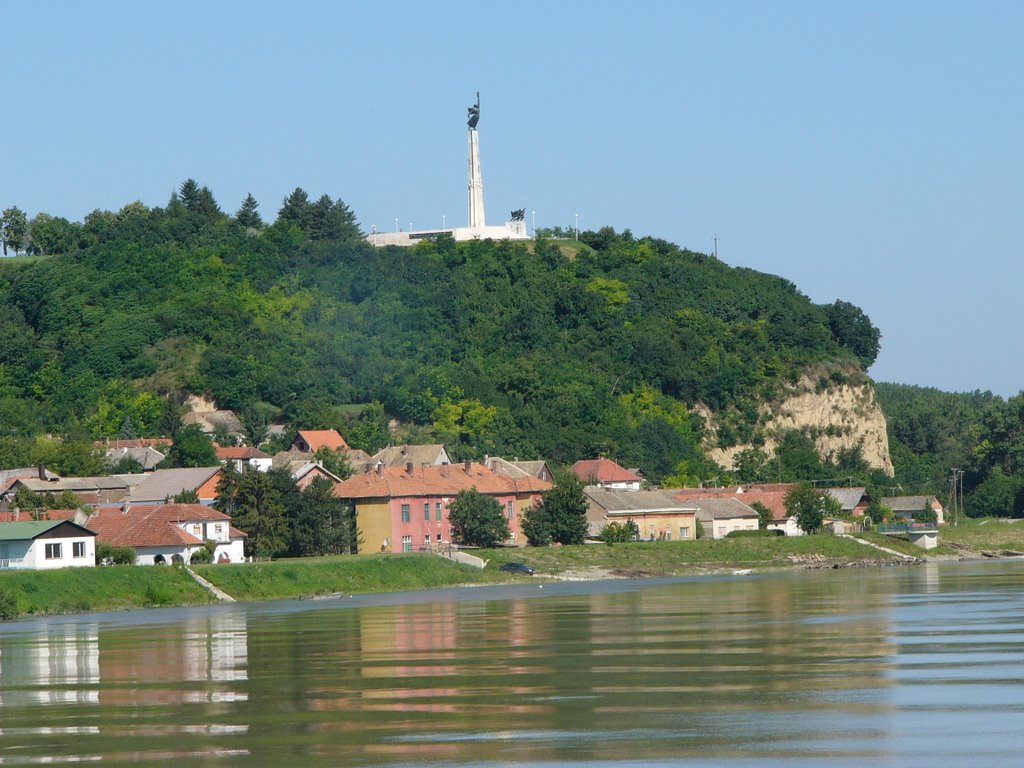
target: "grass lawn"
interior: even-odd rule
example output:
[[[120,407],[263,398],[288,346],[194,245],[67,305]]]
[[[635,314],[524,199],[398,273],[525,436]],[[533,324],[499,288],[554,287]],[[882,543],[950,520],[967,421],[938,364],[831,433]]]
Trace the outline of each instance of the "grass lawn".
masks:
[[[482,583],[508,582],[508,575],[494,570],[484,571],[452,562],[438,556],[426,554],[393,554],[286,559],[264,562],[223,565],[193,566],[196,572],[238,600],[286,599],[340,593],[350,594],[399,591]]]
[[[1024,520],[1014,521],[990,518],[968,519],[958,526],[943,526],[939,533],[939,544],[956,544],[975,552],[986,550],[998,551],[1005,550],[1024,551]]]
[[[100,611],[175,605],[198,605],[213,602],[211,595],[182,570],[170,567],[118,566],[35,571],[10,571],[0,573],[0,597],[14,595],[18,615],[38,615]]]

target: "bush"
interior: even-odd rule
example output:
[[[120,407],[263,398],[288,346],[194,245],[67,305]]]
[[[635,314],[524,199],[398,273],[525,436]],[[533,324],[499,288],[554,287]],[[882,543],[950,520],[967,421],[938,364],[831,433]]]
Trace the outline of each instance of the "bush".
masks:
[[[725,538],[753,538],[766,537],[785,536],[785,531],[774,529],[757,529],[755,530],[735,530],[728,533]]]
[[[622,523],[615,521],[609,523],[604,526],[597,537],[608,544],[633,541],[639,538],[639,528],[633,520],[628,520]]]
[[[127,565],[134,565],[136,561],[136,553],[134,547],[116,547],[105,543],[97,542],[96,547],[96,559],[98,564]]]
[[[216,541],[206,540],[202,548],[192,553],[190,560],[191,564],[209,564],[213,562],[213,555],[217,545]]]
[[[12,590],[0,590],[0,620],[10,620],[15,619],[19,616],[18,603],[16,595]]]

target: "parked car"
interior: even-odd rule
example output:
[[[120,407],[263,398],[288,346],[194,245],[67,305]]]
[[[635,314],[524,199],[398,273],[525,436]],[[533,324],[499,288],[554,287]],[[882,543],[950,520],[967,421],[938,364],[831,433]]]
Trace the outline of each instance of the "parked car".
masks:
[[[517,573],[527,575],[532,575],[536,572],[532,567],[520,562],[508,562],[500,565],[500,570],[511,573]]]

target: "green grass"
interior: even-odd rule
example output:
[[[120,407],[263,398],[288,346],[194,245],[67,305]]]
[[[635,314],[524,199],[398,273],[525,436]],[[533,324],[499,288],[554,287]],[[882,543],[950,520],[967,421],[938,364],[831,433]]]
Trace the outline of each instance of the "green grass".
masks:
[[[974,552],[985,550],[997,551],[1004,550],[1024,551],[1024,521],[1011,522],[989,518],[969,519],[956,526],[942,526],[939,532],[939,544],[955,544]]]
[[[869,532],[855,533],[854,537],[877,545],[882,546],[913,557],[921,557],[935,550],[926,550],[912,543],[906,538]]]
[[[567,571],[596,568],[646,575],[676,575],[718,569],[793,565],[820,558],[839,564],[868,560],[882,561],[892,559],[890,555],[847,539],[828,535],[818,536],[747,538],[677,542],[642,542],[607,545],[587,545],[550,548],[528,548],[520,550],[491,550],[479,554],[490,561],[488,568],[497,568],[502,562],[519,561],[534,567],[539,573],[557,575]]]
[[[97,568],[76,568],[46,571],[10,571],[0,573],[0,595],[15,595],[18,616],[41,615],[129,609],[160,606],[206,604],[212,602],[212,597],[182,570],[169,567],[112,566]]]
[[[4,257],[0,254],[0,266],[15,266],[29,264],[52,258],[52,255],[28,255],[10,256]]]
[[[363,555],[280,560],[265,562],[224,565],[194,566],[195,571],[237,600],[259,600],[309,597],[339,593],[351,594],[400,591],[502,581],[508,581],[504,573],[500,579],[494,571],[484,571],[455,563],[433,555],[408,554],[404,555]]]

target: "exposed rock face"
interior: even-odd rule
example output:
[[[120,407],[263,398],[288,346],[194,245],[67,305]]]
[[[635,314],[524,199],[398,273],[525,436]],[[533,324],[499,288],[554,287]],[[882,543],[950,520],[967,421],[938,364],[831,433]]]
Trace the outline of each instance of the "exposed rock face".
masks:
[[[816,392],[817,382],[810,377],[804,377],[781,402],[760,406],[761,422],[764,426],[765,443],[762,449],[770,455],[774,452],[778,435],[794,429],[803,431],[811,436],[820,455],[827,458],[859,445],[864,459],[870,466],[880,469],[890,476],[895,474],[890,456],[885,417],[876,402],[872,382],[835,384]],[[732,468],[735,454],[751,445],[737,445],[725,449],[709,446],[707,452],[710,458],[726,468]],[[707,422],[710,441],[715,439],[715,415],[703,408],[700,412]]]

